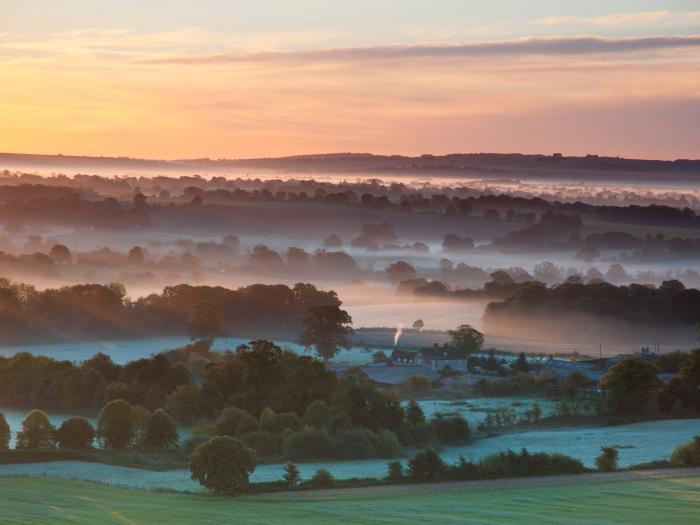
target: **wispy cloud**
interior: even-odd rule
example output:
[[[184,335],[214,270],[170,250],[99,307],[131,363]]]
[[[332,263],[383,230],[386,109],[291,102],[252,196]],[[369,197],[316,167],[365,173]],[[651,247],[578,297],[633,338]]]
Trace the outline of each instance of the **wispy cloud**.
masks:
[[[574,55],[604,53],[620,53],[664,49],[695,47],[700,47],[700,35],[671,37],[620,38],[616,39],[595,37],[554,38],[532,38],[516,40],[450,45],[400,45],[346,48],[337,48],[299,52],[227,53],[201,54],[191,54],[150,58],[139,62],[151,64],[215,64],[276,61],[355,61],[392,60],[424,58],[476,57],[506,55]]]
[[[532,20],[529,24],[550,26],[567,25],[621,26],[622,25],[669,24],[688,26],[696,24],[700,22],[700,11],[682,12],[673,12],[661,10],[654,11],[627,13],[620,13],[591,17],[569,16],[556,16]]]

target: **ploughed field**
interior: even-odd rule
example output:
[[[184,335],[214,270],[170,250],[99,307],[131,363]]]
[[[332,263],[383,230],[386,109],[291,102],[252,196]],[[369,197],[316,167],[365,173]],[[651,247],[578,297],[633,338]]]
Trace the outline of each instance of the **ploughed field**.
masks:
[[[562,477],[453,484],[410,486],[300,493],[273,494],[262,497],[224,498],[201,495],[166,494],[131,490],[81,482],[68,482],[44,478],[0,479],[0,505],[3,524],[164,524],[171,525],[192,523],[261,524],[397,524],[501,524],[505,523],[574,525],[605,524],[686,524],[692,522],[700,504],[700,474],[695,470],[657,473],[598,474]]]

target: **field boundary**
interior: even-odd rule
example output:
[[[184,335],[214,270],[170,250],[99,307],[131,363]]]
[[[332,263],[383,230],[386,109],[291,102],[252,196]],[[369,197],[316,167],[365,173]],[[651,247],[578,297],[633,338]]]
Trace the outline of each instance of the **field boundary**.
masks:
[[[700,477],[700,468],[674,468],[666,469],[624,471],[605,473],[599,472],[569,475],[539,476],[499,479],[416,484],[387,485],[337,489],[321,489],[298,491],[287,491],[243,496],[242,499],[257,500],[298,500],[302,499],[315,500],[329,500],[341,498],[354,498],[363,499],[377,497],[407,497],[415,495],[458,493],[468,491],[485,491],[507,489],[515,489],[561,485],[607,482],[647,480],[681,477]]]

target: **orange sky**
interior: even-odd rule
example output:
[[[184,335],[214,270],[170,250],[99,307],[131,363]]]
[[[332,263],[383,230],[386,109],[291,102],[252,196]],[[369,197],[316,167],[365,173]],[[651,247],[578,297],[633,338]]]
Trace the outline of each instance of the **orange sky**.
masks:
[[[194,27],[155,31],[95,28],[19,38],[0,25],[0,147],[2,151],[175,158],[208,157],[248,157],[346,151],[407,154],[491,151],[594,153],[651,158],[700,157],[700,38],[689,34],[679,43],[672,34],[649,42],[644,35],[581,39],[576,35],[519,38],[391,42],[368,45],[327,45],[325,36],[313,32],[276,35],[287,43],[226,45],[221,33]]]

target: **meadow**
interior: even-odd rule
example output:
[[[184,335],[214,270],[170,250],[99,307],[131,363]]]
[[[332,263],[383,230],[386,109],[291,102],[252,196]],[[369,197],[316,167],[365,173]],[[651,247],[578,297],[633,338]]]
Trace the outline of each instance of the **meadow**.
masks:
[[[103,486],[96,484],[32,478],[0,479],[0,521],[5,524],[137,524],[221,523],[234,524],[348,524],[355,523],[388,525],[401,523],[442,524],[500,524],[504,523],[573,525],[638,523],[655,524],[686,524],[689,516],[696,512],[700,501],[700,476],[697,471],[676,472],[669,476],[644,473],[605,476],[593,475],[535,480],[515,480],[407,487],[396,487],[318,492],[307,494],[285,494],[234,499],[195,495],[155,493]]]

